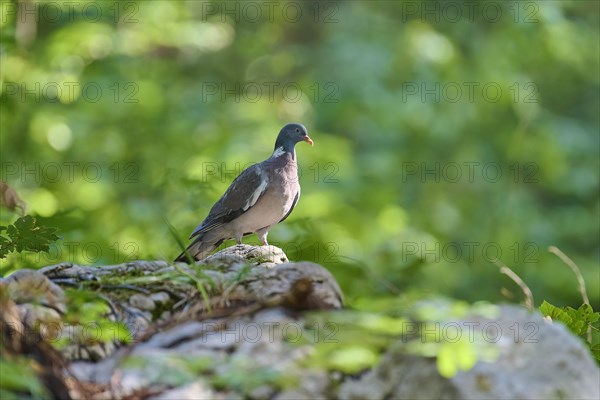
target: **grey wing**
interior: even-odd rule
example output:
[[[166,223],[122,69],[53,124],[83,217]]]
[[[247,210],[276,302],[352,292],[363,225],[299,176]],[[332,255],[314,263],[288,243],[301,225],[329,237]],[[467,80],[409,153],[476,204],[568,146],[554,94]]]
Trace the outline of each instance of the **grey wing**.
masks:
[[[293,201],[289,210],[288,211],[279,222],[280,223],[287,219],[296,205],[299,199],[300,195],[300,188],[298,185],[298,191]]]
[[[205,219],[191,234],[190,239],[200,234],[225,224],[237,218],[249,210],[267,190],[269,181],[267,176],[262,169],[261,164],[254,164],[242,172],[232,183],[224,194],[211,209],[208,216]]]

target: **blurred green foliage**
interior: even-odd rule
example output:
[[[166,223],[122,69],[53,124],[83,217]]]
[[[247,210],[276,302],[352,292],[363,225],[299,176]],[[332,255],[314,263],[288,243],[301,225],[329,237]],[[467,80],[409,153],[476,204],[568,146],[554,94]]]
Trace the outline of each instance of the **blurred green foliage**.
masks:
[[[24,357],[14,357],[5,359],[3,350],[0,362],[0,367],[2,371],[2,376],[0,382],[0,396],[4,399],[31,398],[34,399],[47,399],[51,398],[47,390],[36,375],[31,360]],[[27,397],[24,396],[27,392]]]
[[[532,289],[537,300],[576,307],[581,304],[574,276],[545,248],[554,244],[576,261],[585,277],[594,309],[600,309],[599,244],[599,2],[589,1],[482,2],[471,11],[458,4],[459,15],[445,2],[273,2],[271,13],[266,3],[179,1],[68,2],[46,1],[23,3],[1,2],[0,78],[1,82],[0,141],[2,180],[15,189],[42,225],[58,228],[62,240],[46,255],[10,255],[1,265],[5,271],[69,261],[101,265],[135,259],[173,259],[180,250],[170,233],[167,220],[185,237],[202,219],[243,166],[269,156],[279,127],[291,120],[305,123],[316,146],[297,146],[303,196],[291,217],[271,232],[270,242],[283,248],[291,259],[315,260],[331,270],[342,286],[349,304],[399,293],[440,294],[466,300],[522,301],[520,290],[493,265],[495,256],[516,271]],[[16,217],[2,209],[1,225],[13,223]]]
[[[357,373],[378,364],[384,352],[392,348],[399,353],[417,355],[436,358],[439,373],[448,379],[461,370],[470,370],[478,359],[493,363],[499,355],[499,349],[494,343],[485,339],[481,329],[477,328],[469,335],[462,334],[465,327],[455,321],[465,318],[477,316],[496,318],[501,314],[498,306],[485,302],[477,302],[471,306],[463,301],[451,301],[439,299],[408,303],[401,299],[394,300],[385,305],[365,310],[346,310],[333,313],[314,313],[308,316],[305,328],[313,334],[308,334],[298,343],[315,342],[315,350],[305,362],[306,366],[318,366],[351,374]],[[448,329],[450,322],[454,324],[452,328]]]

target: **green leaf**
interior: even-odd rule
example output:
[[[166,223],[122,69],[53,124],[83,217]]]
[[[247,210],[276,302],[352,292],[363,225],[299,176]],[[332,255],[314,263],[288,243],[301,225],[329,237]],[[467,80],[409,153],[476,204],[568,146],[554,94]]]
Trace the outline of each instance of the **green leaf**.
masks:
[[[320,343],[314,349],[315,353],[311,356],[310,362],[306,363],[312,367],[319,366],[332,370],[341,371],[348,374],[353,374],[374,366],[379,360],[380,356],[375,348],[368,346],[362,346],[357,344],[353,344],[341,346],[336,346]]]
[[[570,307],[559,308],[545,301],[544,301],[539,308],[543,315],[548,316],[553,320],[562,322],[565,325],[575,334],[579,336],[584,334],[587,331],[589,324],[598,320],[600,317],[600,313],[594,313],[592,308],[590,305],[584,304],[576,310]]]
[[[355,373],[368,368],[376,364],[379,359],[379,355],[371,348],[360,346],[345,346],[332,352],[329,356],[328,366],[332,369],[339,370],[346,373]]]
[[[4,258],[8,254],[12,252],[13,252],[15,247],[13,242],[3,236],[0,236],[0,258]]]
[[[51,243],[59,239],[55,233],[56,228],[46,227],[38,224],[36,218],[27,215],[17,219],[14,224],[0,227],[0,232],[6,230],[6,236],[0,236],[0,258],[4,258],[9,253],[15,251],[20,253],[24,251],[41,252],[48,252]]]
[[[600,312],[594,312],[594,311],[591,305],[587,304],[582,304],[577,311],[577,318],[586,322],[587,323],[593,323],[599,320],[600,318]]]
[[[395,318],[384,315],[370,314],[361,315],[361,318],[356,321],[358,325],[366,329],[385,334],[398,335],[403,333],[409,323],[408,319],[400,318]]]
[[[569,327],[573,322],[573,318],[564,310],[555,306],[551,304],[546,301],[545,300],[539,308],[540,312],[545,316],[547,316],[554,320],[562,322]]]
[[[438,371],[444,378],[450,378],[460,371],[466,371],[471,369],[477,361],[477,355],[475,351],[474,345],[466,340],[460,340],[456,342],[444,342],[440,345],[437,356],[437,363]]]

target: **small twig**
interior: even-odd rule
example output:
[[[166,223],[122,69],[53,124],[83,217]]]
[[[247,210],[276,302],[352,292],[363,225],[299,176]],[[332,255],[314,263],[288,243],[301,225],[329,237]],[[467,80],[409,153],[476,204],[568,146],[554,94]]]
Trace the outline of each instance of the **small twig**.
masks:
[[[500,273],[501,273],[507,276],[512,280],[520,287],[524,294],[526,298],[525,303],[529,310],[533,310],[534,304],[533,296],[532,292],[525,282],[513,271],[507,266],[500,261],[496,259],[495,264],[499,267]]]
[[[117,320],[119,317],[119,315],[117,311],[117,308],[111,299],[107,296],[102,294],[98,294],[98,297],[105,301],[111,310],[111,312]]]
[[[585,281],[579,269],[572,259],[571,259],[558,248],[555,246],[549,246],[548,249],[549,252],[556,255],[559,259],[571,269],[575,275],[578,282],[579,290],[581,294],[584,304],[590,305],[589,297],[588,297],[585,285]],[[591,326],[592,325],[588,324],[587,336],[588,342],[592,342],[592,333]]]
[[[568,256],[564,254],[561,250],[554,246],[549,246],[548,249],[549,252],[556,255],[558,257],[572,270],[576,277],[578,282],[579,288],[584,304],[590,304],[585,285],[584,279],[580,271],[577,266]]]
[[[116,285],[104,284],[100,287],[107,289],[123,289],[140,292],[144,294],[148,295],[152,292],[144,288],[128,284],[120,284]]]
[[[78,286],[80,282],[78,281],[74,278],[49,278],[51,281],[57,284],[63,285]]]
[[[189,301],[189,299],[184,297],[172,306],[172,310],[174,311],[178,309],[182,305]]]

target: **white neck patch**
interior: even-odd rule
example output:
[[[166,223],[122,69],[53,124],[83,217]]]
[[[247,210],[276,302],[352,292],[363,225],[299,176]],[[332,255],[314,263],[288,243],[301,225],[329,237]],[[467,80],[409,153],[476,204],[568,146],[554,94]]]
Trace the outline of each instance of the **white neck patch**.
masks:
[[[278,157],[286,153],[285,152],[283,149],[283,146],[279,146],[281,147],[276,148],[272,155],[272,157]]]

